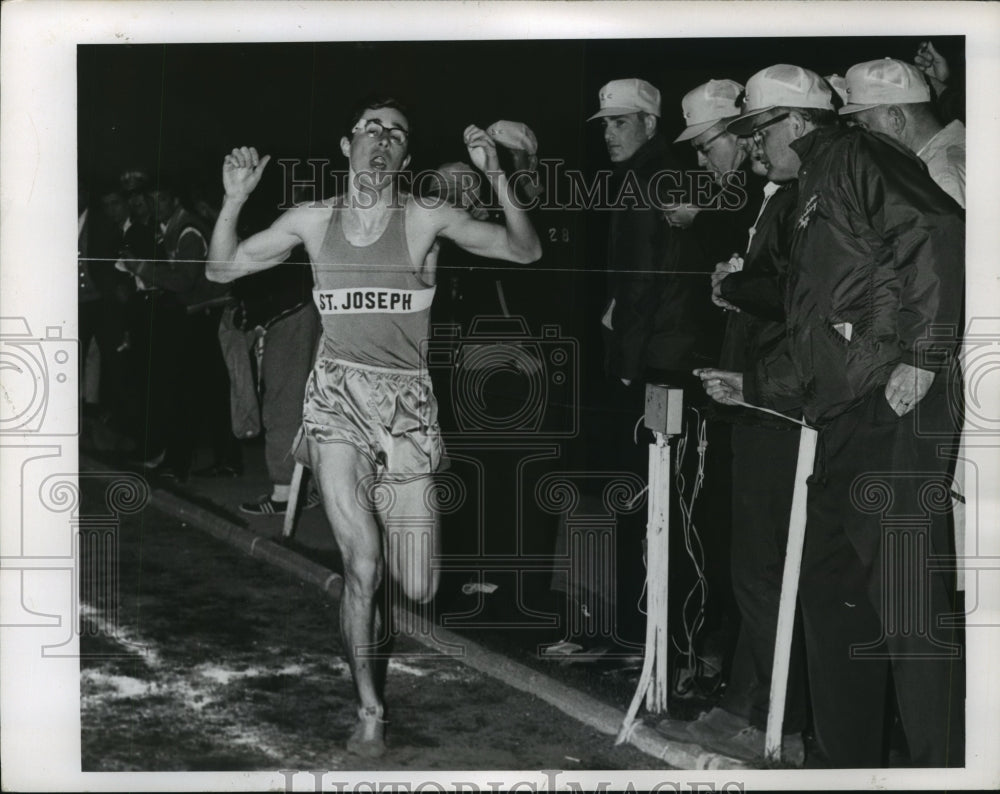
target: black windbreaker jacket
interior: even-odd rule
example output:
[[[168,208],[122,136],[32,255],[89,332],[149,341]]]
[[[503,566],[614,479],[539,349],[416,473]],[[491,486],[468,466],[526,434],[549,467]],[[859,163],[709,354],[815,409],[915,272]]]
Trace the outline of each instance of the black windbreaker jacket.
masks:
[[[613,332],[604,328],[606,372],[611,376],[639,380],[648,369],[689,371],[695,367],[714,363],[714,358],[703,349],[710,336],[705,327],[717,313],[710,301],[709,274],[715,263],[706,264],[692,254],[691,247],[683,233],[668,226],[661,213],[669,190],[683,179],[683,172],[663,139],[657,135],[645,144],[627,161],[616,166],[611,182],[611,196],[618,196],[624,188],[640,195],[639,201],[623,200],[624,207],[611,210],[608,253],[609,273],[609,300],[616,301],[612,317]],[[705,273],[691,274],[696,267]]]
[[[744,372],[744,399],[751,404],[762,404],[796,418],[801,417],[801,398],[797,375],[790,357],[786,333],[784,300],[792,219],[796,204],[796,183],[792,182],[781,186],[769,200],[754,225],[754,234],[744,259],[744,268],[723,280],[720,291],[723,298],[742,311],[729,315],[721,365],[723,369]],[[795,430],[795,425],[751,409],[735,409],[733,419],[740,422]]]
[[[802,163],[798,175],[798,199],[793,219],[786,307],[789,347],[802,389],[804,415],[809,422],[820,426],[854,407],[874,390],[883,388],[895,366],[902,362],[945,375],[953,360],[963,319],[965,214],[955,202],[935,184],[918,158],[889,138],[856,129],[820,128],[791,143]]]
[[[742,256],[746,250],[749,231],[755,222],[763,200],[763,190],[766,180],[752,173],[751,161],[748,156],[738,169],[727,175],[724,187],[716,186],[712,204],[698,213],[689,229],[680,232],[690,251],[689,259],[697,265],[691,269],[705,273],[701,278],[706,285],[707,300],[703,302],[702,312],[705,319],[704,351],[709,354],[712,366],[718,365],[725,369],[741,369],[724,364],[726,337],[729,333],[729,317],[711,302],[711,275],[717,263],[726,261],[734,254]],[[779,320],[783,321],[783,305],[779,302]],[[717,413],[722,406],[712,405]]]

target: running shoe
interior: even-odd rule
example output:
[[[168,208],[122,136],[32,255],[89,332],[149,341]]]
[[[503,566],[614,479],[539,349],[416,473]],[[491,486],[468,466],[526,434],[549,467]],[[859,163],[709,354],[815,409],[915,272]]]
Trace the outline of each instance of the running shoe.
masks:
[[[239,508],[242,512],[252,515],[284,515],[287,510],[288,502],[275,500],[269,495],[263,495],[257,501],[242,503]],[[308,509],[313,508],[320,504],[321,500],[318,492],[311,488],[307,490],[306,497],[301,509]]]
[[[383,711],[381,707],[370,707],[366,708],[359,708],[358,713],[359,721],[347,742],[347,748],[348,752],[367,758],[377,758],[382,756],[386,753],[385,732],[386,720],[383,719]]]

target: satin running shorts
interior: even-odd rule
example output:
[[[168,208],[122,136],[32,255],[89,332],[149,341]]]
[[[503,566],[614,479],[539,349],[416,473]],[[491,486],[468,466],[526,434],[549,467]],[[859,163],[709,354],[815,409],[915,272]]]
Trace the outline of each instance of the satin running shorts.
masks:
[[[302,427],[293,446],[293,453],[298,461],[308,465],[308,452],[304,440],[306,436],[320,443],[347,443],[355,447],[371,461],[381,475],[410,476],[433,473],[440,467],[443,452],[437,404],[427,372],[376,367],[335,359],[319,357],[306,383]]]

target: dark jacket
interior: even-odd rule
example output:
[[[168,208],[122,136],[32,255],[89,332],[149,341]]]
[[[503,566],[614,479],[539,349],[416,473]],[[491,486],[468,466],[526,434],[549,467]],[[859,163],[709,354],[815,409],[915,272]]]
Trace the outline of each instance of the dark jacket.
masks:
[[[719,290],[723,298],[741,310],[729,314],[720,368],[744,372],[743,392],[745,401],[754,405],[763,405],[797,418],[801,415],[801,401],[795,369],[790,357],[785,324],[784,299],[793,213],[796,206],[796,184],[792,182],[781,186],[767,202],[753,226],[754,232],[744,259],[743,269],[726,277]],[[739,409],[735,418],[739,422],[794,428],[792,424],[752,409]]]
[[[229,286],[208,281],[205,275],[205,261],[208,249],[208,233],[198,217],[179,206],[168,220],[157,240],[156,261],[143,263],[137,273],[147,284],[164,289],[175,294],[178,300],[189,312],[215,305],[221,305],[229,300]]]
[[[713,273],[716,263],[726,261],[734,254],[742,256],[746,249],[749,231],[756,219],[763,200],[763,190],[766,180],[752,173],[750,159],[746,158],[740,167],[728,175],[724,187],[717,188],[709,203],[715,208],[707,208],[698,213],[686,235],[692,238],[690,255],[706,262],[707,273]]]
[[[634,187],[640,194],[638,202],[625,198],[623,207],[611,209],[608,256],[609,276],[609,300],[616,302],[611,317],[613,331],[605,330],[605,361],[608,374],[620,378],[641,379],[648,370],[688,370],[711,362],[699,348],[704,342],[705,307],[710,297],[708,278],[688,274],[694,264],[679,234],[668,226],[662,215],[663,197],[650,195],[650,182],[655,174],[664,171],[682,174],[662,137],[657,136],[646,143],[627,161],[617,164],[610,182],[612,201],[625,188],[630,191]],[[665,189],[677,180],[662,180],[659,186]]]
[[[707,296],[701,309],[703,340],[701,348],[710,360],[710,366],[720,365],[723,369],[738,369],[724,365],[724,335],[727,331],[728,319],[724,312],[711,301],[711,275],[718,263],[728,261],[734,254],[743,256],[746,249],[749,231],[756,219],[763,200],[763,188],[766,180],[752,173],[750,159],[746,158],[739,169],[728,175],[724,186],[717,189],[712,201],[716,208],[706,208],[697,214],[691,227],[679,233],[689,248],[685,256],[693,265],[691,270],[705,274],[694,278],[702,279]]]
[[[791,144],[801,160],[791,246],[786,310],[790,349],[802,387],[804,415],[810,423],[822,424],[853,408],[874,390],[882,388],[899,362],[944,373],[952,363],[962,322],[964,285],[964,213],[934,182],[916,157],[888,138],[856,129],[818,128]],[[945,333],[930,344],[925,341],[932,330]]]
[[[134,281],[130,275],[115,268],[115,263],[119,258],[123,244],[123,231],[88,211],[83,228],[78,238],[80,290],[80,298],[82,302],[99,298],[114,305],[123,302],[132,288]]]

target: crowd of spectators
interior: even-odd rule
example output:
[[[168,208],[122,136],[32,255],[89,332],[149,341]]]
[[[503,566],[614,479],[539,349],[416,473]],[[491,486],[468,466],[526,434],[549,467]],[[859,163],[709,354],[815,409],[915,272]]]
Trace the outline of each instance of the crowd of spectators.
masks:
[[[90,190],[80,185],[79,286],[81,365],[91,370],[81,379],[83,411],[91,426],[111,430],[101,435],[154,476],[185,483],[190,476],[236,478],[244,473],[241,441],[266,432],[268,469],[275,486],[274,492],[241,506],[248,514],[282,512],[294,465],[287,451],[299,423],[303,388],[316,344],[318,323],[311,302],[311,274],[304,261],[286,264],[277,280],[272,275],[250,278],[230,287],[209,282],[204,275],[208,244],[218,210],[209,193],[196,184],[185,185],[165,176],[154,179],[146,170],[129,169]],[[263,357],[263,339],[270,329],[272,341]],[[210,450],[210,457],[197,463],[202,448]]]

